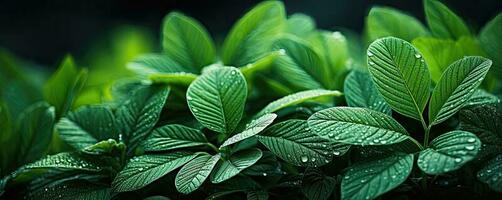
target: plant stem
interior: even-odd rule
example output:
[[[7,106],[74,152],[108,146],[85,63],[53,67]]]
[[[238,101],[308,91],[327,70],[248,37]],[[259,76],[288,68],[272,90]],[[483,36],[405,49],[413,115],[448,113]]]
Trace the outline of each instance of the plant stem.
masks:
[[[217,147],[210,143],[206,143],[207,145],[208,146],[212,149],[217,153],[219,152],[219,149]]]
[[[429,126],[425,128],[424,144],[424,147],[427,148],[429,143],[429,138],[431,126],[429,124]]]

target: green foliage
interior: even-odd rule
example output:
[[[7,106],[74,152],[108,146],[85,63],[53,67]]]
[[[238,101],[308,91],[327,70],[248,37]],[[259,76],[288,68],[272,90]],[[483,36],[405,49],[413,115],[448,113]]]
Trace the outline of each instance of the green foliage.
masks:
[[[396,9],[376,6],[370,10],[366,22],[366,41],[359,41],[361,36],[346,30],[319,30],[313,18],[303,14],[286,15],[283,3],[276,1],[266,1],[257,5],[237,21],[222,44],[215,44],[203,26],[194,19],[177,12],[167,14],[162,24],[162,53],[145,52],[151,50],[148,38],[136,29],[121,29],[107,47],[92,54],[88,61],[89,71],[77,68],[71,56],[66,57],[51,78],[4,51],[0,51],[0,157],[0,199],[266,199],[373,199],[404,198],[433,199],[438,192],[447,196],[460,188],[480,199],[489,199],[501,192],[502,108],[500,101],[500,47],[500,14],[487,24],[476,38],[459,17],[437,0],[424,0],[427,28],[416,19]],[[365,52],[362,44],[367,42],[369,46]]]

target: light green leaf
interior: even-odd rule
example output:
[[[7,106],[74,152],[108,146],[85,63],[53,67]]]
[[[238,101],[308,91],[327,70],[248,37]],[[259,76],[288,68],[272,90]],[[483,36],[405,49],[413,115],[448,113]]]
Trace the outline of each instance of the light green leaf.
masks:
[[[309,127],[313,130],[314,133],[326,139],[336,142],[355,145],[387,145],[402,142],[408,139],[412,140],[412,139],[403,127],[389,115],[379,112],[364,108],[338,107],[333,107],[318,112],[312,115],[308,120]]]
[[[50,168],[67,169],[74,169],[79,170],[90,171],[95,172],[103,170],[104,165],[96,160],[84,157],[77,153],[70,153],[66,152],[64,153],[60,153],[55,155],[51,155],[44,158],[33,163],[24,166],[24,169],[46,169]]]
[[[371,42],[377,39],[384,37],[392,36],[396,37],[401,38],[407,41],[411,41],[415,38],[421,36],[428,35],[428,31],[422,24],[420,21],[413,17],[395,9],[387,7],[373,7],[370,11],[366,19],[366,31],[369,42]]]
[[[314,19],[307,15],[300,13],[296,13],[294,14],[289,16],[287,20],[286,32],[300,37],[306,37],[316,29],[316,25]]]
[[[409,43],[401,39],[390,37],[379,39],[370,45],[367,52],[368,56],[369,71],[378,90],[390,107],[394,110],[406,116],[423,121],[422,113],[426,105],[430,95],[429,89],[430,85],[430,76],[426,65],[420,53]]]
[[[393,155],[383,159],[360,163],[355,164],[349,168],[345,174],[341,184],[341,199],[374,199],[398,186],[405,181],[412,171],[413,165],[413,154],[409,154],[407,155]]]
[[[449,9],[444,4],[437,0],[424,0],[424,8],[427,21],[428,25],[431,30],[432,34],[437,37],[444,38],[457,39],[463,36],[471,36],[470,32],[468,28],[465,24],[462,19]]]
[[[163,32],[162,43],[164,52],[171,58],[185,67],[194,69],[198,71],[203,67],[213,63],[216,59],[215,47],[214,47],[213,42],[208,33],[202,25],[194,19],[177,12],[172,12],[166,16],[163,23]]]
[[[273,66],[274,61],[280,56],[284,54],[282,51],[278,50],[279,51],[274,51],[270,52],[259,59],[253,63],[248,64],[240,68],[239,68],[242,74],[248,79],[252,77],[258,72],[268,69],[272,66]]]
[[[25,109],[19,116],[16,126],[16,132],[21,141],[17,144],[7,144],[17,146],[18,150],[17,153],[18,163],[21,164],[34,161],[38,159],[46,153],[49,147],[51,141],[55,119],[55,112],[54,107],[49,106],[46,102],[40,102],[32,105]]]
[[[56,124],[56,128],[59,133],[59,136],[71,146],[77,149],[82,149],[95,144],[96,143],[103,140],[112,139],[118,140],[118,132],[113,114],[108,107],[100,106],[84,106],[70,113]]]
[[[492,70],[495,74],[499,80],[502,80],[502,57],[499,55],[502,55],[502,40],[499,35],[502,35],[502,13],[499,13],[498,15],[484,26],[479,35],[479,39],[482,46],[489,58],[493,60],[495,67],[492,68]]]
[[[369,74],[361,71],[354,70],[347,76],[345,80],[344,85],[345,98],[348,105],[352,107],[362,107],[367,108],[389,114],[391,113],[391,109],[378,92]]]
[[[448,67],[444,73],[433,91],[429,108],[429,123],[432,125],[438,124],[444,121],[453,115],[465,105],[469,99],[474,93],[477,88],[481,83],[488,72],[492,63],[490,60],[480,57],[466,57],[455,62]]]
[[[199,156],[189,162],[184,166],[181,169],[177,174],[175,180],[175,185],[177,190],[182,193],[185,194],[191,193],[200,187],[210,174],[214,167],[220,159],[220,153],[213,156],[207,154],[205,155]]]
[[[249,149],[237,152],[231,155],[230,158],[224,161],[220,161],[215,167],[215,170],[211,174],[211,183],[220,183],[229,179],[237,175],[242,171],[247,168],[255,164],[262,156],[262,151],[256,148],[251,148],[253,149]]]
[[[155,54],[144,54],[139,56],[127,64],[127,68],[132,71],[141,76],[148,77],[148,75],[155,74],[177,73],[184,72],[198,72],[195,70],[191,70],[181,65],[166,55],[162,54]]]
[[[28,199],[51,200],[57,199],[60,200],[82,200],[111,199],[112,197],[111,190],[105,185],[101,185],[93,184],[87,181],[83,180],[74,180],[70,181],[67,181],[60,184],[52,185],[45,187],[39,189],[34,191],[31,191],[23,198]]]
[[[212,67],[196,79],[189,87],[187,91],[187,99],[189,108],[197,120],[206,127],[211,130],[222,133],[230,133],[235,130],[242,117],[245,103],[247,96],[247,84],[242,74],[237,68],[231,67]]]
[[[302,183],[302,191],[309,200],[326,200],[330,197],[334,190],[337,182],[335,178],[324,175],[322,171],[318,168],[307,168],[303,176]]]
[[[120,133],[125,140],[130,152],[144,139],[148,136],[158,120],[170,90],[171,89],[164,86],[154,86],[152,85],[139,88],[133,92],[131,98],[127,99],[116,111],[117,124],[120,130]]]
[[[420,152],[417,163],[420,169],[426,173],[434,175],[449,172],[458,169],[471,160],[475,158],[481,146],[480,140],[472,133],[464,131],[452,131],[441,135],[436,138],[431,142],[430,147]]]
[[[330,143],[326,140],[321,138],[310,131],[306,120],[300,120],[292,119],[277,124],[267,129],[261,134],[257,136],[260,142],[277,156],[290,163],[297,166],[310,166],[315,167],[324,165],[330,162],[332,157],[333,151]]]
[[[308,90],[295,93],[294,94],[288,95],[270,103],[257,114],[256,113],[255,118],[259,117],[266,114],[275,112],[281,109],[289,106],[293,106],[304,102],[319,99],[322,97],[333,96],[341,96],[342,94],[341,92],[334,90],[314,89],[316,90]]]
[[[206,145],[208,142],[206,138],[202,132],[196,129],[195,129],[181,125],[174,124],[172,125],[166,125],[155,129],[152,133],[141,145],[145,151],[163,151],[182,148],[199,146]]]
[[[76,66],[71,56],[66,56],[62,62],[58,69],[49,79],[45,84],[43,88],[43,92],[44,98],[49,104],[53,105],[56,109],[57,114],[58,118],[64,115],[70,110],[77,95],[80,91],[84,85],[87,78],[87,70],[84,69],[79,71]]]
[[[112,184],[112,187],[115,192],[121,192],[138,190],[180,167],[197,156],[197,154],[182,152],[175,152],[175,153],[155,155],[145,155],[132,158],[123,169],[115,178]]]
[[[266,1],[255,6],[252,10],[247,13],[234,25],[229,34],[223,43],[222,60],[225,65],[240,67],[254,62],[270,51],[272,41],[276,36],[284,30],[286,18],[283,3],[278,1]]]
[[[227,139],[220,147],[221,148],[241,141],[254,136],[254,135],[258,134],[262,131],[274,121],[277,116],[278,115],[271,113],[273,114],[266,114],[256,119],[251,121],[242,132],[235,135]]]
[[[485,167],[478,171],[477,176],[478,180],[482,182],[487,184],[490,188],[498,192],[502,192],[502,155],[498,155],[493,159],[489,161]]]
[[[149,75],[149,79],[155,83],[162,83],[186,86],[190,85],[197,77],[198,75],[190,73],[178,72],[180,73],[174,73],[154,74]]]
[[[314,89],[322,87],[328,88],[330,81],[330,73],[328,69],[321,58],[311,45],[305,41],[299,38],[291,36],[285,37],[278,40],[274,43],[274,48],[285,52],[285,56],[281,56],[276,59],[274,69],[278,75],[282,76],[290,84],[301,89]]]

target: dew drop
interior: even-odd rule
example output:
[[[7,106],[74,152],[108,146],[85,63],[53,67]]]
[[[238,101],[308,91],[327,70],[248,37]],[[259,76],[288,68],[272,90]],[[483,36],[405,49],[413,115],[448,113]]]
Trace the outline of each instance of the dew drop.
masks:
[[[466,141],[473,143],[471,142],[474,142],[477,140],[475,138],[470,138]]]
[[[369,61],[369,65],[374,65],[375,63],[371,61]]]
[[[473,150],[476,148],[473,146],[466,146],[465,149],[469,150]]]
[[[459,163],[463,160],[461,158],[455,158],[455,162]]]
[[[371,57],[371,56],[375,55],[371,52],[369,51],[367,52],[367,56]]]
[[[308,161],[308,157],[306,156],[301,156],[301,161],[303,162],[307,162]]]
[[[415,54],[415,58],[419,59],[420,57],[421,59],[421,55],[419,54]]]
[[[267,173],[264,173],[261,175],[266,176],[267,176]]]

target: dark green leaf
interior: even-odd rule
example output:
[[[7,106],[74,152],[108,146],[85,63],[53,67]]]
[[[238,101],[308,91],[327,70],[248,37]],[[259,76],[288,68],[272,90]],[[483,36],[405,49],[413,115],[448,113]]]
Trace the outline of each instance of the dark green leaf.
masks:
[[[211,183],[219,183],[227,180],[237,175],[242,171],[247,168],[255,164],[262,156],[262,151],[256,148],[251,148],[253,149],[249,149],[237,152],[231,155],[229,159],[224,161],[220,161],[215,167],[215,170],[211,174]]]
[[[310,166],[315,167],[324,165],[330,162],[333,154],[333,151],[330,143],[326,140],[321,138],[310,131],[306,120],[298,120],[292,119],[277,124],[265,130],[262,134],[258,135],[259,141],[277,156],[290,163],[297,166]]]
[[[469,109],[463,109],[460,113],[460,120],[459,129],[462,130],[474,133],[479,137],[483,144],[491,144],[498,145],[502,144],[502,111],[500,105],[483,105],[467,108]]]
[[[186,126],[173,124],[174,125],[166,125],[155,129],[152,133],[147,140],[143,141],[141,145],[145,151],[163,151],[181,148],[198,146],[205,145],[209,142],[201,131]]]
[[[267,200],[269,197],[268,192],[261,190],[257,190],[255,191],[251,191],[247,192],[247,200]]]
[[[413,163],[413,154],[407,155],[393,155],[383,159],[367,162],[358,163],[351,166],[345,174],[341,184],[341,199],[374,199],[382,194],[395,188],[405,181],[412,171]]]
[[[55,155],[51,155],[44,158],[33,163],[24,166],[24,169],[45,169],[49,168],[68,169],[73,169],[86,171],[90,171],[94,172],[103,170],[104,166],[103,163],[85,157],[77,153],[68,153],[60,153]]]
[[[390,37],[379,39],[370,45],[367,52],[368,56],[369,71],[378,90],[383,97],[392,109],[406,116],[423,121],[422,113],[427,103],[430,94],[429,90],[430,84],[430,76],[426,65],[420,53],[409,43],[401,39]]]
[[[479,171],[478,170],[477,176],[478,180],[484,183],[488,184],[489,187],[498,192],[502,192],[502,155],[498,155],[493,159],[488,162],[486,166]]]
[[[56,126],[56,128],[61,138],[76,149],[82,149],[101,141],[109,139],[113,139],[118,140],[118,131],[115,124],[115,119],[110,109],[104,106],[87,106],[79,108],[75,111],[70,113],[59,121]]]
[[[307,168],[303,176],[302,183],[302,191],[309,200],[326,200],[330,197],[333,192],[335,188],[336,182],[335,178],[324,175],[319,168]]]
[[[124,168],[115,178],[112,184],[113,190],[117,192],[131,191],[139,189],[164,176],[174,170],[182,166],[198,155],[184,152],[176,152],[171,154],[159,155],[145,155],[137,157],[132,158]]]
[[[370,75],[364,72],[354,70],[346,77],[344,85],[345,98],[348,105],[352,107],[362,107],[367,108],[389,114],[391,113],[391,109],[378,92],[372,80]]]
[[[182,193],[185,194],[191,193],[200,187],[210,174],[214,167],[220,159],[220,154],[212,155],[205,154],[197,157],[189,162],[184,166],[181,169],[176,175],[175,184],[177,190]]]
[[[262,131],[273,122],[277,115],[272,113],[273,114],[266,114],[256,119],[251,121],[250,123],[246,125],[245,129],[242,132],[235,135],[227,139],[220,147],[221,148],[241,141],[254,136],[254,135],[258,134]]]
[[[488,72],[492,63],[490,60],[480,57],[466,57],[453,63],[447,68],[433,91],[429,107],[429,123],[432,125],[438,124],[444,121],[453,115],[465,105],[481,83]]]
[[[436,138],[431,142],[430,147],[420,152],[417,163],[420,169],[426,173],[435,175],[453,171],[461,167],[469,161],[475,158],[481,146],[481,142],[474,134],[464,131],[452,131],[441,135]]]
[[[39,189],[39,190],[29,192],[29,194],[23,198],[27,199],[50,200],[58,199],[59,200],[94,200],[101,199],[103,200],[112,198],[111,189],[103,185],[98,185],[87,182],[82,180],[76,181],[70,181],[55,185]]]
[[[200,123],[209,129],[222,133],[230,133],[234,131],[240,121],[243,114],[245,102],[247,97],[247,84],[242,74],[237,68],[229,67],[212,67],[196,79],[188,88],[187,95],[188,106],[195,117]]]

